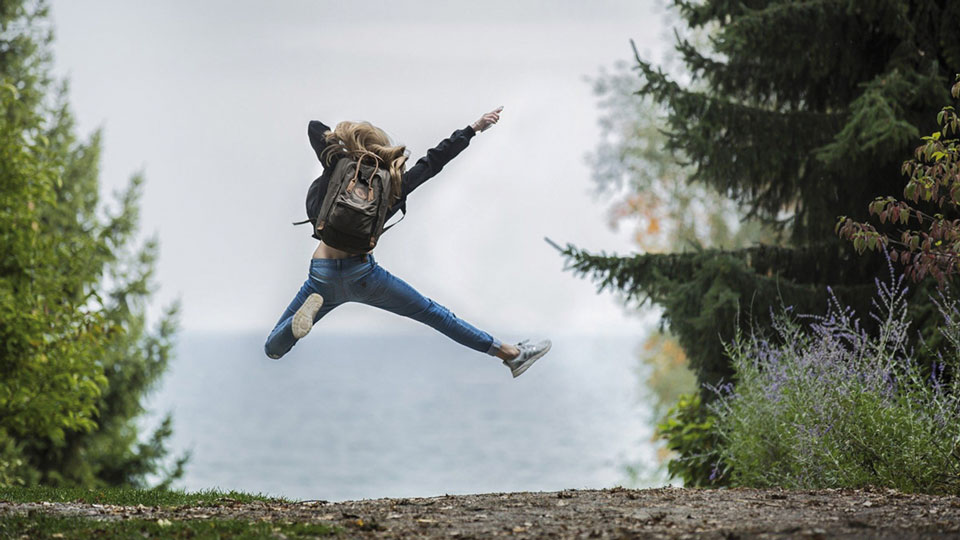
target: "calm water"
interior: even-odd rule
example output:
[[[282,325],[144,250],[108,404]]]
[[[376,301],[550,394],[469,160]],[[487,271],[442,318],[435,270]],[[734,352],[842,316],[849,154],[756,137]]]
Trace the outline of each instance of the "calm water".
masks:
[[[217,487],[306,499],[335,500],[509,491],[527,491],[609,487],[626,482],[625,463],[653,460],[646,408],[638,402],[639,383],[634,371],[636,338],[554,338],[553,350],[516,381],[498,360],[462,347],[428,330],[413,336],[335,336],[314,331],[280,361],[268,360],[262,353],[263,335],[180,335],[176,359],[149,403],[154,412],[174,412],[173,451],[192,450],[193,456],[181,486],[191,490]]]

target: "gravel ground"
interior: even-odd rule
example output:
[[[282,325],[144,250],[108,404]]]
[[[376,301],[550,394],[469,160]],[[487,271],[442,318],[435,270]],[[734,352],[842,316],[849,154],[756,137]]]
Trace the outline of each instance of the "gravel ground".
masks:
[[[635,490],[616,488],[605,490],[574,490],[555,492],[486,494],[402,499],[380,499],[342,502],[308,501],[292,503],[242,503],[222,498],[216,506],[159,508],[70,503],[0,503],[0,514],[35,511],[100,519],[200,519],[219,518],[282,521],[321,522],[339,525],[348,537],[393,538],[487,538],[498,535],[519,538],[827,538],[960,538],[960,497],[905,494],[890,490],[836,490],[798,491],[745,489],[709,490],[674,488]]]

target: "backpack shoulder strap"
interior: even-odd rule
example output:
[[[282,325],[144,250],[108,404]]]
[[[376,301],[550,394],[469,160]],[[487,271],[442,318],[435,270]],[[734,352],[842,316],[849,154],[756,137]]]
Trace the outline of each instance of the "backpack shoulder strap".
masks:
[[[382,232],[384,233],[399,223],[405,218],[406,212],[405,205],[401,206],[400,210],[401,214],[402,214],[400,219],[389,225],[384,227]]]

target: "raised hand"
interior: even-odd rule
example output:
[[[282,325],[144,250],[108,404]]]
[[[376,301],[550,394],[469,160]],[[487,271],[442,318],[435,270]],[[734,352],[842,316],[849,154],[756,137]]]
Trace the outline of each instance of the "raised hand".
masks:
[[[499,121],[500,113],[505,107],[501,106],[485,114],[471,125],[477,133],[484,131],[494,124]]]

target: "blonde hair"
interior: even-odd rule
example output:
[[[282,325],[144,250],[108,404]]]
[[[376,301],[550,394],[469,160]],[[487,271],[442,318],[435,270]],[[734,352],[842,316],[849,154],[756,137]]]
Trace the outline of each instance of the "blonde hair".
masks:
[[[326,135],[327,146],[321,154],[321,158],[328,167],[335,155],[348,156],[359,160],[364,154],[373,154],[383,163],[387,165],[391,181],[392,193],[390,204],[395,203],[401,197],[401,179],[406,167],[405,163],[409,155],[405,146],[392,144],[389,137],[385,131],[365,121],[360,122],[342,121]]]

